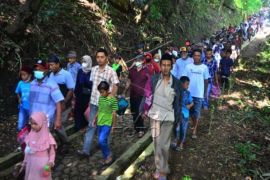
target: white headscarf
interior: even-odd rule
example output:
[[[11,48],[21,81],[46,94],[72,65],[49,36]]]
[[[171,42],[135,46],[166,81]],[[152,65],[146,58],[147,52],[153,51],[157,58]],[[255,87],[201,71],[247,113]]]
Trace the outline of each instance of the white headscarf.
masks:
[[[82,58],[82,68],[83,72],[87,73],[91,71],[92,67],[92,58],[88,55],[84,55]]]

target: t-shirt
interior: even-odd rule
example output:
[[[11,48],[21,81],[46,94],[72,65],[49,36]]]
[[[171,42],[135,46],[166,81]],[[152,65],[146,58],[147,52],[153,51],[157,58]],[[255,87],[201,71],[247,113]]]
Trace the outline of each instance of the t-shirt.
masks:
[[[67,71],[71,73],[72,77],[74,82],[76,82],[78,72],[81,68],[81,64],[77,62],[73,63],[68,63],[67,67]]]
[[[25,109],[29,110],[30,106],[29,102],[30,86],[31,82],[25,82],[21,80],[21,82],[20,80],[15,91],[15,93],[20,95],[21,99],[21,106]]]
[[[183,74],[184,76],[188,76],[190,80],[189,90],[191,94],[192,97],[203,98],[204,96],[204,81],[209,79],[210,77],[207,65],[202,64],[198,65],[192,64],[188,64],[190,65],[187,65]]]
[[[29,103],[30,101],[30,114],[34,112],[41,112],[45,113],[48,117],[50,122],[50,125],[52,125],[55,119],[56,105],[57,103],[62,101],[64,98],[58,86],[55,81],[46,77],[45,80],[44,78],[40,84],[37,80],[33,80],[31,83],[30,90]]]
[[[174,65],[172,70],[171,71],[171,72],[175,77],[179,79],[183,76],[183,71],[184,73],[185,68],[188,64],[192,64],[194,62],[193,58],[188,57],[187,59],[183,59],[181,58],[177,59],[176,63]]]
[[[233,60],[231,58],[227,59],[226,58],[222,58],[220,62],[221,75],[224,76],[225,76],[229,77],[230,75],[230,70],[233,65]]]
[[[113,116],[112,115],[113,111],[117,111],[118,109],[118,104],[116,98],[112,97],[105,97],[101,96],[99,97],[98,108],[99,106],[98,114],[98,118],[97,125],[101,126],[104,125],[111,126],[112,124],[112,120]]]
[[[184,90],[182,94],[182,113],[184,117],[185,118],[189,118],[189,108],[188,110],[187,105],[191,104],[193,100],[191,95],[189,91],[188,90]]]

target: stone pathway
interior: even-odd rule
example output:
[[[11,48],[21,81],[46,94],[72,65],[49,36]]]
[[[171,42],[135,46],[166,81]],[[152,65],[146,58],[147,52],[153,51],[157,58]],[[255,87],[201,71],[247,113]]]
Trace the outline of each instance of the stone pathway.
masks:
[[[100,151],[97,146],[97,138],[94,139],[93,148],[93,155],[88,159],[81,159],[77,156],[76,151],[82,147],[83,143],[83,136],[81,136],[76,138],[72,141],[72,145],[69,153],[65,155],[57,154],[56,165],[53,172],[53,180],[66,180],[70,179],[74,180],[78,179],[82,180],[87,179],[95,179],[96,176],[100,174],[103,169],[101,169],[100,161],[102,160],[102,155]],[[110,142],[110,146],[115,160],[124,152],[129,148],[131,144],[135,143],[138,139],[137,135],[134,132],[133,127],[133,123],[131,115],[125,115],[124,120],[118,123],[119,129],[111,135]]]

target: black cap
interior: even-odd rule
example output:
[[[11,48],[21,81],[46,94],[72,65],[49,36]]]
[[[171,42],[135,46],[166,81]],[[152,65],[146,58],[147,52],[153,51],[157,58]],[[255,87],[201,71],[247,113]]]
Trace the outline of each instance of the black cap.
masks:
[[[54,54],[50,55],[48,59],[48,63],[60,63],[60,60],[58,56]]]

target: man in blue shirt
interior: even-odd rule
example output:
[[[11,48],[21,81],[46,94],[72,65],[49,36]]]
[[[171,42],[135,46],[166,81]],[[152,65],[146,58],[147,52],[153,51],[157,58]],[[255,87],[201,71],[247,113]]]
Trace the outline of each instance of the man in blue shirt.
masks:
[[[217,85],[218,85],[218,81],[217,70],[218,70],[217,66],[217,62],[214,57],[213,54],[211,47],[206,50],[206,56],[203,60],[202,63],[206,65],[207,66],[209,71],[210,77],[208,80],[208,84],[207,95],[204,100],[203,105],[204,109],[207,110],[208,110],[209,106],[209,102],[210,94],[212,90],[212,85],[213,87],[214,83]]]
[[[36,78],[31,82],[30,89],[29,101],[30,103],[30,114],[34,112],[42,112],[46,114],[49,120],[49,125],[50,127],[54,127],[56,130],[61,129],[62,125],[61,120],[61,103],[64,99],[64,98],[58,86],[55,81],[49,79],[48,76],[48,68],[47,64],[43,61],[42,60],[38,60],[35,66],[34,77]]]
[[[181,58],[177,59],[175,64],[174,64],[173,68],[171,72],[177,79],[180,79],[184,72],[186,65],[191,64],[194,62],[193,58],[190,58],[188,55],[187,49],[186,47],[182,47],[181,49],[180,47]]]
[[[58,85],[60,89],[60,90],[65,98],[61,105],[62,105],[62,123],[66,122],[69,113],[71,109],[71,102],[73,95],[73,91],[75,87],[75,83],[70,73],[62,68],[60,64],[60,59],[55,55],[50,55],[48,59],[49,66],[51,71],[49,78],[55,81]],[[59,130],[59,135],[61,140],[64,145],[68,145],[68,139],[64,129],[62,128],[60,132]],[[67,152],[67,146],[63,146],[63,152]]]
[[[230,49],[226,50],[226,55],[225,57],[221,59],[220,64],[220,70],[221,82],[222,88],[227,89],[229,88],[229,79],[230,75],[233,70],[233,60],[230,58],[232,51],[233,50]]]
[[[75,51],[70,51],[67,56],[68,62],[67,67],[67,71],[70,72],[74,81],[75,82],[76,82],[77,76],[79,69],[81,69],[81,64],[76,61],[77,57],[77,55]]]

